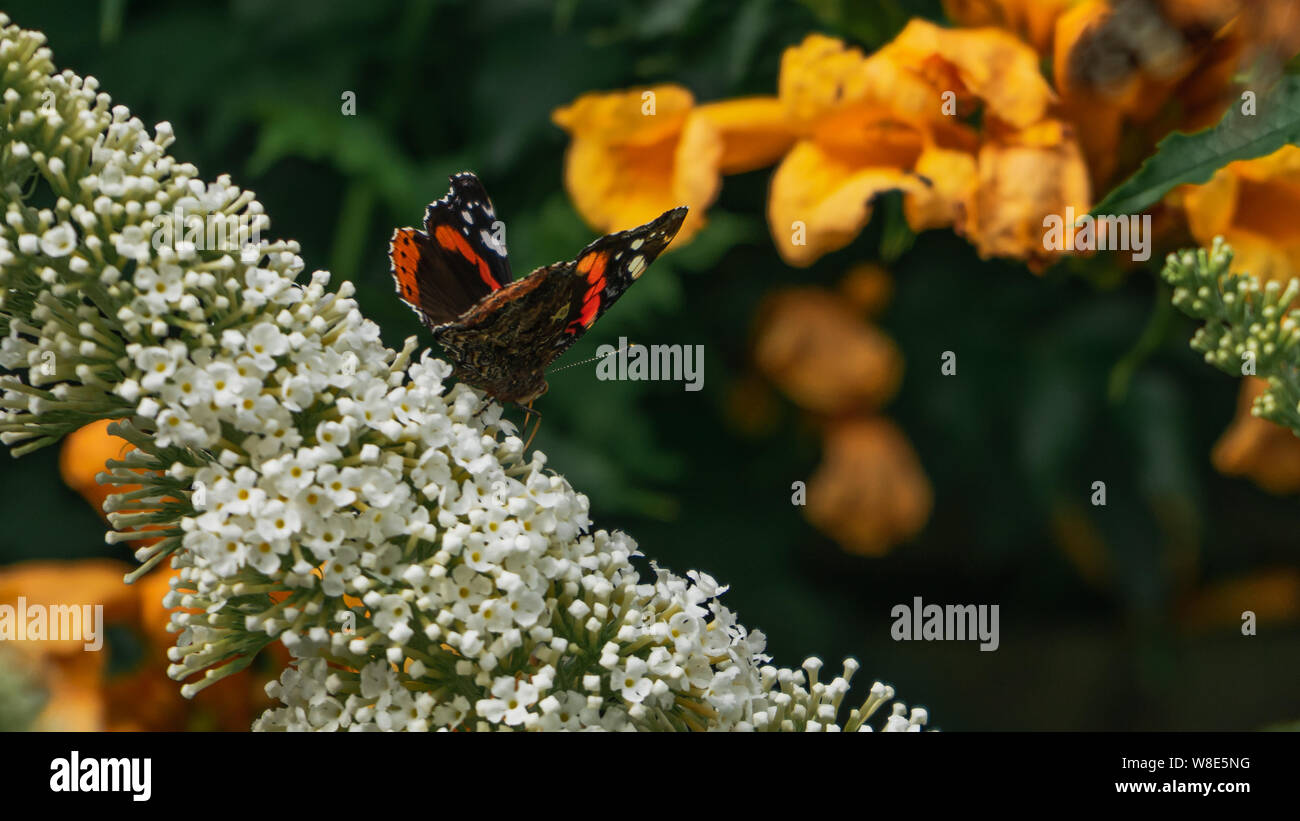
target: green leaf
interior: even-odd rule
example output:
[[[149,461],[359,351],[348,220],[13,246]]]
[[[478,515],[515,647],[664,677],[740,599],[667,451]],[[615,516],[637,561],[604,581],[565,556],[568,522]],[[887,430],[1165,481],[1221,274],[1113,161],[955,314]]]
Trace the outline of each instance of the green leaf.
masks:
[[[1264,97],[1259,100],[1256,115],[1243,115],[1239,101],[1234,103],[1217,126],[1194,134],[1173,133],[1160,142],[1155,152],[1134,175],[1114,189],[1092,210],[1092,214],[1137,214],[1151,206],[1177,185],[1205,182],[1219,169],[1231,162],[1267,155],[1289,144],[1300,142],[1300,76],[1286,76]]]

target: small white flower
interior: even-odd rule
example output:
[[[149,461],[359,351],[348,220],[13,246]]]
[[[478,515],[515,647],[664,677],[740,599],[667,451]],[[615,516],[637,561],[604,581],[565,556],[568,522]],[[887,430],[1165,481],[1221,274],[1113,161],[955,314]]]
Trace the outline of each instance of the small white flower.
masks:
[[[131,225],[124,228],[115,240],[115,250],[122,256],[142,263],[148,261],[151,255],[150,236],[146,229],[136,225]]]
[[[76,248],[77,240],[76,233],[72,226],[66,223],[60,223],[44,232],[40,240],[40,250],[46,255],[52,257],[63,257],[69,255]]]

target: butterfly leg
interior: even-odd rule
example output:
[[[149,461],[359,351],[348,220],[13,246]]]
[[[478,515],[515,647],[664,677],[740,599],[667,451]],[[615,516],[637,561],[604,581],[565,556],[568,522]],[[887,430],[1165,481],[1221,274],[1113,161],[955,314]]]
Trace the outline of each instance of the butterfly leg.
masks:
[[[526,417],[530,415],[536,416],[539,420],[542,416],[541,412],[533,408],[533,402],[536,400],[530,400],[527,405],[518,406],[524,412]]]
[[[525,454],[540,429],[542,416],[540,412],[533,409],[532,406],[533,402],[531,400],[527,406],[523,406],[524,413],[536,415],[537,419],[536,423],[532,432],[525,444],[523,450]]]

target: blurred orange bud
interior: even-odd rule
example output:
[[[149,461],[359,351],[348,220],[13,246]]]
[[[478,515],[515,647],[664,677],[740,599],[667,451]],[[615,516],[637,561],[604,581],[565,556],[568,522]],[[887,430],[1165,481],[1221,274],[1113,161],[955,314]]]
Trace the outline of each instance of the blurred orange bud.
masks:
[[[839,295],[811,287],[783,289],[768,297],[759,311],[754,338],[754,361],[760,372],[779,387],[795,404],[814,413],[835,415],[857,410],[874,410],[892,397],[901,381],[903,362],[897,347],[887,336],[862,321]]]
[[[889,272],[879,265],[872,263],[860,263],[851,267],[840,282],[839,289],[853,307],[867,317],[873,317],[879,315],[889,303],[893,292],[893,281]]]
[[[846,420],[832,425],[825,439],[822,461],[808,483],[806,516],[813,525],[849,551],[872,556],[883,555],[894,545],[914,537],[928,521],[933,495],[929,481],[905,435],[887,419],[877,417]]]

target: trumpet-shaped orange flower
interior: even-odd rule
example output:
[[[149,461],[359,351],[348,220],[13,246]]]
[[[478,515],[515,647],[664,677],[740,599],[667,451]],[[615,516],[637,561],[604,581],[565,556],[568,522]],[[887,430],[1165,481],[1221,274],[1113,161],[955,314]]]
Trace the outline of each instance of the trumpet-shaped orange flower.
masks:
[[[1300,491],[1300,439],[1289,429],[1252,415],[1251,411],[1254,401],[1268,386],[1263,380],[1253,377],[1243,380],[1235,419],[1214,446],[1211,457],[1215,468],[1225,475],[1246,477],[1267,491],[1277,494],[1290,494]]]
[[[573,137],[566,158],[565,185],[581,217],[596,230],[606,232],[630,228],[650,220],[673,207],[687,205],[691,210],[677,237],[680,243],[704,225],[706,209],[716,199],[723,173],[737,173],[770,164],[788,148],[792,138],[776,99],[755,97],[696,106],[692,93],[678,85],[663,85],[617,92],[587,94],[552,113],[553,120]]]
[[[927,82],[886,57],[871,58],[835,39],[813,33],[799,45],[786,50],[782,58],[779,93],[788,118],[801,138],[779,165],[772,179],[768,208],[769,223],[778,251],[789,264],[804,266],[852,241],[871,218],[873,197],[886,191],[901,190],[909,197],[929,197],[929,184],[911,171],[926,144],[927,122],[937,123],[942,114]]]
[[[871,56],[823,35],[812,35],[783,55],[779,95],[801,137],[774,174],[768,208],[769,222],[777,248],[789,264],[803,266],[849,243],[871,219],[873,198],[886,191],[902,191],[906,218],[913,230],[950,226],[971,238],[982,254],[1011,256],[1036,261],[1043,257],[1042,218],[1069,205],[1086,210],[1090,194],[1083,163],[1070,129],[1052,117],[1055,95],[1039,72],[1036,54],[1012,35],[999,29],[949,30],[915,19],[889,44]],[[1061,180],[1058,185],[1015,186],[1006,174],[1025,172]],[[978,111],[983,115],[985,137],[961,119]]]
[[[1300,276],[1300,223],[1295,216],[1300,213],[1300,147],[1286,146],[1272,154],[1257,159],[1234,162],[1221,169],[1204,185],[1184,187],[1171,198],[1183,204],[1191,233],[1201,245],[1209,246],[1220,234],[1234,249],[1233,272],[1249,273],[1263,280],[1285,281]]]

